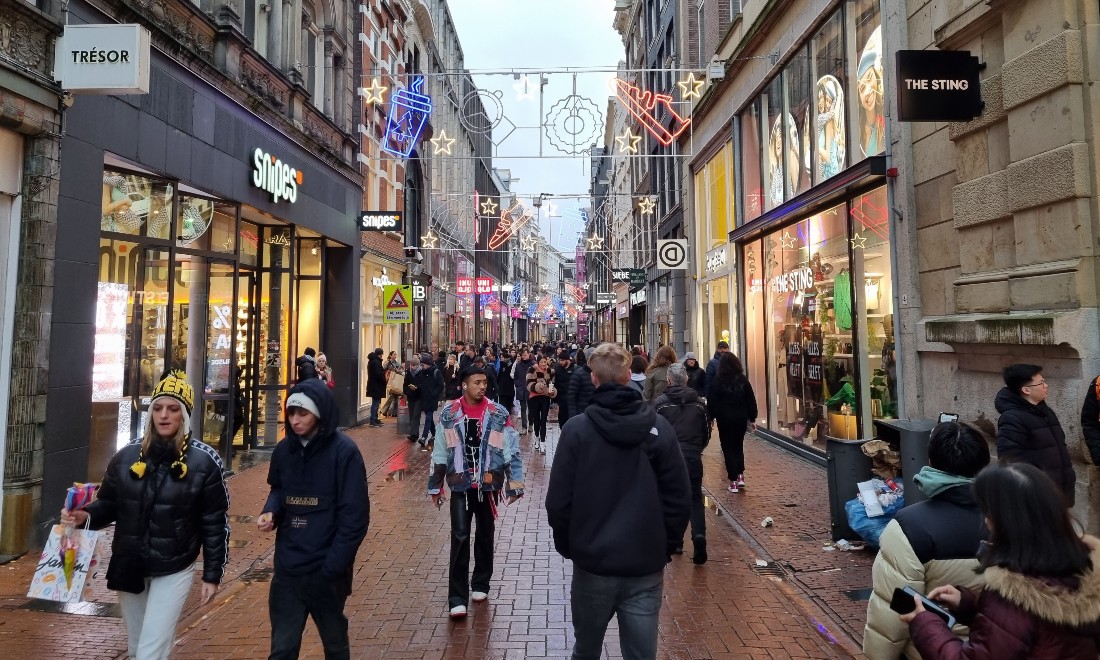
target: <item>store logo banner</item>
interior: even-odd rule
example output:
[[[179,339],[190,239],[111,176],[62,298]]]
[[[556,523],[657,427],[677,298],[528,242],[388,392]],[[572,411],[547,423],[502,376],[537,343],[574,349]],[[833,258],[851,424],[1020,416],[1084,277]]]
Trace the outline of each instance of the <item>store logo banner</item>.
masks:
[[[674,269],[687,270],[687,239],[662,239],[658,240],[657,253],[658,262],[657,267],[661,269]]]
[[[727,263],[727,246],[723,245],[707,253],[705,267],[705,272],[710,273],[720,269],[724,269]]]
[[[260,148],[256,148],[253,154],[253,164],[252,181],[255,186],[271,194],[274,203],[278,203],[280,199],[284,199],[293,204],[297,198],[298,188],[303,182],[303,175],[301,171],[290,166],[274,156],[264,151]]]
[[[132,24],[107,24],[103,25],[69,25],[64,28],[64,33],[56,44],[54,72],[64,89],[74,93],[107,94],[148,94],[150,81],[150,32],[141,26]]]
[[[456,295],[468,295],[474,293],[474,282],[473,278],[463,277],[459,277],[456,281]]]
[[[478,277],[476,280],[476,292],[479,294],[489,294],[493,293],[494,285],[492,278],[486,277]]]
[[[979,72],[986,66],[968,51],[900,50],[896,54],[897,91],[898,97],[898,116],[900,121],[968,121],[980,115],[983,108],[980,85]]]
[[[401,212],[397,211],[362,211],[359,218],[359,231],[386,231],[399,232],[403,231],[403,216]]]

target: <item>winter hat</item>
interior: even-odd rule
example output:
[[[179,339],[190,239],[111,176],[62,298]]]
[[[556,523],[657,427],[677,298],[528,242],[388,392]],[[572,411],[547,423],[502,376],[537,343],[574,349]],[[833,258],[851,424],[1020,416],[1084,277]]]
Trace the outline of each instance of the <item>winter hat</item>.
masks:
[[[301,408],[311,413],[320,420],[322,418],[317,405],[305,392],[295,392],[289,396],[286,402],[286,410],[295,407]]]
[[[684,354],[684,358],[683,359],[685,363],[688,360],[696,360],[696,362],[698,362],[697,355],[693,352],[688,352]]]
[[[151,402],[161,397],[169,397],[177,400],[183,405],[188,416],[192,413],[194,401],[194,388],[187,380],[185,372],[181,370],[170,370],[152,391]]]

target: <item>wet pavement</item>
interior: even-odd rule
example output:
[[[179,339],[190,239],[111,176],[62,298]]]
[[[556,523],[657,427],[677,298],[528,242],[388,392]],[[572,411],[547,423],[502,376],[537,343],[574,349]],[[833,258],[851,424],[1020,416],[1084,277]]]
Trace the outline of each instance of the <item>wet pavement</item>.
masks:
[[[568,657],[572,644],[569,604],[570,564],[555,553],[542,505],[558,429],[552,424],[547,455],[533,453],[530,441],[523,440],[527,495],[512,507],[501,507],[498,523],[494,579],[488,603],[472,604],[467,621],[450,622],[446,605],[449,522],[446,510],[437,510],[424,495],[429,455],[396,434],[391,423],[382,429],[356,428],[349,432],[363,452],[369,473],[372,505],[371,527],[357,558],[353,591],[348,603],[353,658],[513,658]],[[660,658],[835,658],[857,654],[866,604],[858,591],[870,586],[870,553],[825,551],[829,527],[824,471],[762,441],[747,442],[748,490],[736,495],[725,490],[717,441],[704,454],[709,509],[707,565],[692,565],[690,541],[667,569],[660,635]],[[272,569],[273,536],[258,533],[253,522],[266,497],[266,466],[258,463],[229,478],[234,545],[221,592],[210,606],[198,608],[198,589],[192,591],[179,626],[174,658],[264,658],[268,651],[267,591]],[[0,567],[0,656],[7,660],[54,657],[79,658],[125,658],[125,634],[112,594],[97,583],[90,603],[69,614],[23,597],[37,558],[24,558]],[[312,622],[303,643],[303,658],[324,657]],[[605,657],[620,657],[614,621],[605,642]],[[760,527],[763,516],[773,517],[773,526]]]

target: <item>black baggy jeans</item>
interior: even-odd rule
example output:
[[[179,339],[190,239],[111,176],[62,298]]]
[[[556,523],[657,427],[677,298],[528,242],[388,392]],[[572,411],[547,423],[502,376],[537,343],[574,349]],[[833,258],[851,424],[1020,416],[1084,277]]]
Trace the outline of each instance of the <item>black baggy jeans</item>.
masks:
[[[297,660],[300,653],[303,633],[307,616],[312,616],[322,642],[326,660],[350,660],[350,647],[348,631],[348,620],[344,613],[344,607],[351,590],[352,575],[350,570],[335,578],[325,578],[317,574],[294,576],[274,574],[269,592],[269,610],[271,625],[271,651],[268,660]]]
[[[496,501],[497,492],[484,492],[479,500],[477,489],[464,492],[453,492],[450,502],[451,523],[450,574],[449,580],[448,599],[449,608],[468,605],[471,586],[473,590],[488,593],[493,572],[494,537],[495,527],[493,505]],[[474,540],[474,569],[471,581],[469,569],[471,526],[476,518],[476,529]]]

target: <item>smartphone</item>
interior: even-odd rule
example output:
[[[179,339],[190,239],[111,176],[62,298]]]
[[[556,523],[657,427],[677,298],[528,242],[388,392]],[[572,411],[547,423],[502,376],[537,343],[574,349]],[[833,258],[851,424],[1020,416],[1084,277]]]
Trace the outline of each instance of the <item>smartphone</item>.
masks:
[[[957,624],[954,616],[940,605],[916,591],[911,586],[895,589],[890,605],[891,609],[900,614],[908,614],[915,609],[914,597],[919,597],[925,609],[935,614],[945,621],[948,627],[952,628]]]

